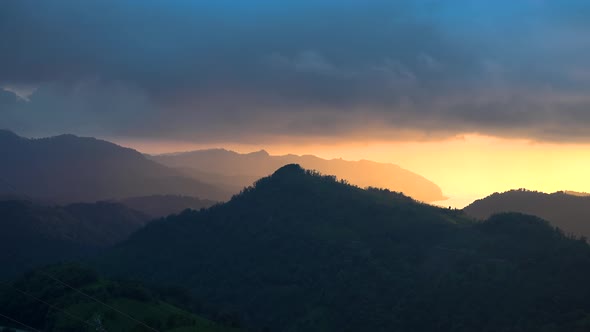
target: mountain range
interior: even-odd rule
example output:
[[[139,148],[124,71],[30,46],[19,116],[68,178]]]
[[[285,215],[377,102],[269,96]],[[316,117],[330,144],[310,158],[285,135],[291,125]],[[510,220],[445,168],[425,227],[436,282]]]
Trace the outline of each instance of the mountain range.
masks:
[[[299,156],[293,155],[271,156],[264,151],[246,154],[219,149],[151,156],[99,139],[66,135],[35,139],[24,138],[6,130],[0,130],[0,154],[3,160],[0,164],[0,195],[17,195],[42,201],[63,204],[78,202],[93,202],[103,200],[116,200],[157,195],[190,196],[209,201],[225,201],[245,187],[262,177],[287,164],[298,163],[308,168],[335,175],[361,187],[383,187],[403,193],[424,202],[440,201],[445,199],[441,189],[435,184],[421,176],[393,164],[378,163],[366,160],[356,161],[347,161],[339,159],[326,160],[310,155]]]
[[[467,214],[480,219],[485,219],[496,213],[507,212],[519,212],[534,215],[542,218],[566,232],[578,236],[584,236],[590,239],[590,196],[587,194],[568,191],[562,191],[549,194],[540,192],[521,189],[519,190],[513,190],[502,193],[495,193],[482,199],[476,201],[463,209]]]
[[[151,223],[94,261],[95,266],[112,275],[183,286],[218,311],[239,313],[245,325],[254,329],[277,331],[398,331],[416,332],[437,331],[586,331],[590,326],[590,247],[583,241],[566,236],[541,218],[515,213],[495,215],[482,222],[475,221],[460,210],[443,209],[421,203],[401,194],[381,189],[360,189],[336,178],[305,170],[298,165],[287,165],[233,197],[229,202],[199,211],[188,211]]]
[[[140,153],[132,149],[122,147],[106,141],[90,138],[66,135],[37,139],[23,138],[9,131],[0,131],[0,154],[2,158],[0,165],[0,190],[5,194],[19,194],[44,201],[58,203],[86,202],[161,194],[185,195],[216,200],[226,200],[233,194],[205,182],[186,176],[179,172],[150,160]]]
[[[299,156],[295,155],[272,156],[263,150],[257,152],[242,154],[222,149],[209,149],[182,153],[166,154],[149,157],[162,164],[182,170],[187,175],[191,175],[197,178],[206,178],[219,185],[232,186],[240,188],[251,185],[254,180],[271,174],[280,167],[289,164],[299,164],[304,168],[316,170],[326,174],[332,174],[353,184],[362,187],[380,187],[403,193],[418,200],[426,202],[440,201],[446,198],[439,187],[435,184],[423,177],[393,164],[375,162],[366,160],[350,161],[339,159],[326,160],[312,155]]]
[[[420,176],[393,165],[361,161],[326,160],[312,156],[271,156],[264,151],[244,155],[224,150],[208,150],[152,157],[102,140],[66,135],[40,139],[26,139],[0,130],[0,152],[5,157],[0,165],[0,278],[9,278],[33,267],[64,261],[82,261],[115,279],[96,278],[92,272],[67,267],[45,268],[24,276],[13,285],[23,287],[61,307],[96,321],[97,313],[113,331],[142,330],[141,326],[119,319],[73,293],[50,285],[39,274],[55,273],[111,304],[134,311],[148,324],[169,331],[229,330],[177,306],[158,294],[119,280],[137,279],[150,284],[186,288],[204,307],[207,318],[219,312],[230,325],[238,321],[251,331],[373,331],[428,332],[515,331],[575,332],[590,331],[590,247],[587,242],[589,196],[582,193],[561,192],[549,194],[521,190],[492,195],[461,210],[440,208],[423,203],[444,198],[439,187]],[[44,330],[77,331],[81,328],[54,312],[32,305],[31,301],[0,290],[0,307]],[[156,313],[171,306],[180,316]],[[292,159],[317,170],[307,170]]]

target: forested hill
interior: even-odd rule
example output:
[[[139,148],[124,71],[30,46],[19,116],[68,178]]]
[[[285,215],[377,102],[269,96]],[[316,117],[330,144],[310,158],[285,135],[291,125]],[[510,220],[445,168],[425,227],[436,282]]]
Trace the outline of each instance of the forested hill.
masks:
[[[377,186],[400,192],[424,202],[440,201],[445,199],[441,189],[436,184],[420,175],[390,163],[381,163],[367,160],[351,161],[340,159],[324,159],[311,155],[298,156],[293,154],[278,156],[269,155],[266,151],[262,150],[257,152],[242,154],[222,149],[212,149],[152,156],[150,158],[167,166],[181,169],[185,174],[198,178],[204,178],[221,187],[239,187],[237,191],[245,186],[251,185],[254,180],[271,174],[280,167],[289,164],[299,164],[303,167],[317,170],[326,174],[333,174],[354,184],[362,187]]]
[[[522,190],[513,190],[502,193],[496,193],[480,200],[475,201],[464,209],[466,213],[477,218],[484,219],[495,213],[506,212],[517,212],[535,215],[547,220],[555,226],[560,228],[565,232],[590,238],[590,198],[589,194],[570,192],[557,192],[550,194],[540,192],[521,189]]]
[[[21,200],[0,201],[0,266],[0,278],[6,276],[21,272],[40,265],[70,259],[82,257],[115,244],[123,240],[150,221],[147,216],[121,204],[108,202],[86,203],[78,203],[65,206],[48,206]]]
[[[230,326],[237,323],[225,320],[226,326],[190,312],[195,303],[188,294],[179,289],[163,288],[148,288],[136,282],[103,278],[93,271],[75,264],[62,264],[32,271],[9,283],[4,282],[0,283],[0,326],[8,326],[24,329],[25,323],[27,332],[34,328],[39,331],[56,332],[104,331],[115,332],[238,332],[239,330]]]
[[[247,326],[274,331],[454,331],[588,331],[590,323],[590,249],[585,242],[568,238],[539,218],[518,214],[497,215],[482,223],[475,222],[456,211],[420,204],[401,194],[376,189],[364,190],[302,168],[297,165],[289,165],[260,180],[227,203],[200,211],[189,211],[149,225],[103,257],[95,264],[112,274],[180,285],[190,288],[196,296],[220,311],[239,313]]]

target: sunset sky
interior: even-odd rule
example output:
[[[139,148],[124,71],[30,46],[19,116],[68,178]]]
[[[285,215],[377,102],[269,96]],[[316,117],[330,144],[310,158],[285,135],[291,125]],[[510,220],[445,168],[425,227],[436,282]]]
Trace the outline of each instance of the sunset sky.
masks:
[[[470,134],[442,140],[389,142],[357,139],[353,141],[331,142],[285,142],[257,144],[243,144],[228,142],[217,144],[195,144],[190,142],[172,141],[166,142],[140,141],[124,139],[115,139],[118,143],[154,154],[177,151],[223,147],[244,153],[264,149],[272,155],[297,154],[312,154],[325,158],[342,158],[348,160],[364,159],[382,162],[390,162],[423,175],[439,185],[450,199],[436,204],[461,208],[475,200],[493,193],[522,188],[547,192],[566,190],[585,192],[590,191],[590,177],[586,176],[590,162],[590,144],[582,143],[563,143],[539,142],[522,139],[510,139]]]
[[[590,3],[586,0],[521,0],[517,1],[459,0],[402,0],[196,1],[46,1],[8,0],[0,2],[0,126],[25,136],[44,136],[66,133],[100,137],[147,152],[166,152],[218,146],[245,152],[264,148],[272,154],[314,154],[325,158],[364,159],[396,163],[437,183],[456,205],[498,191],[522,187],[550,192],[560,190],[590,191],[590,89]]]

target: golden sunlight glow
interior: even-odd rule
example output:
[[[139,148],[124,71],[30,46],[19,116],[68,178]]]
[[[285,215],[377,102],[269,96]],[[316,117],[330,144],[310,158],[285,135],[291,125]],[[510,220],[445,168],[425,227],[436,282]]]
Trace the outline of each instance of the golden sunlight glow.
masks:
[[[157,153],[219,147],[240,152],[248,152],[264,149],[273,155],[291,154],[311,154],[324,158],[342,158],[348,160],[358,160],[362,159],[393,163],[423,176],[439,185],[449,200],[440,202],[441,205],[461,208],[478,198],[497,192],[520,188],[550,192],[565,190],[584,192],[590,191],[590,176],[586,176],[590,167],[590,144],[565,144],[545,143],[516,139],[503,139],[475,134],[470,134],[450,139],[436,141],[414,142],[344,141],[338,144],[322,143],[273,143],[256,145],[250,144],[217,144],[199,145],[177,142],[155,142],[118,140],[119,144],[130,146],[146,153]]]

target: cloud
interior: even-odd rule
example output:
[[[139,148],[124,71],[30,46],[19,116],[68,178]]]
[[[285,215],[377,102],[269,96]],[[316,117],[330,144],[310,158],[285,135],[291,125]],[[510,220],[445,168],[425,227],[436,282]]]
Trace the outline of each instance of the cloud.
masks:
[[[430,0],[400,1],[307,0],[278,2],[259,0],[238,3],[227,0],[188,2],[178,0],[164,2],[123,0],[46,2],[6,0],[0,4],[0,87],[17,95],[21,102],[0,98],[0,125],[31,135],[71,132],[89,135],[176,138],[195,140],[260,141],[282,136],[337,139],[357,135],[384,138],[440,137],[468,132],[556,141],[590,141],[590,100],[586,97],[589,87],[590,45],[585,37],[590,27],[590,7],[582,0],[567,0],[556,2],[533,0],[509,2],[474,0],[440,1]]]
[[[7,85],[1,87],[4,91],[11,92],[21,100],[28,102],[30,101],[29,97],[35,92],[37,88],[33,86],[15,86]]]

